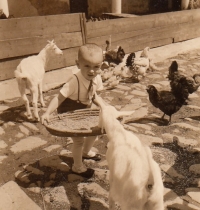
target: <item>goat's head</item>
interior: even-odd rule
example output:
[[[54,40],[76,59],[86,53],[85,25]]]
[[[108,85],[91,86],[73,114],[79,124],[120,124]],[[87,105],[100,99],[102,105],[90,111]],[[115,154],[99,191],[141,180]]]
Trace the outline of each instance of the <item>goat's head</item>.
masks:
[[[50,50],[51,52],[51,53],[59,55],[63,55],[63,54],[62,50],[59,49],[54,41],[55,40],[49,41],[50,40],[47,41],[48,43],[46,47],[46,49]]]
[[[99,127],[103,128],[102,129],[106,127],[106,125],[111,125],[111,123],[110,122],[117,119],[118,118],[122,116],[129,115],[133,114],[135,111],[117,111],[116,108],[110,105],[106,104],[104,104],[106,103],[102,100],[103,99],[96,94],[95,95],[94,101],[100,108],[99,123]]]

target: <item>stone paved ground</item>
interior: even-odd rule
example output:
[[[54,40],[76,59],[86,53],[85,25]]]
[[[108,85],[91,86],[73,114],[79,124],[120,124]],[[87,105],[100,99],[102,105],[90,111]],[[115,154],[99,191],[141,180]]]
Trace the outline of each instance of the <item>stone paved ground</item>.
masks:
[[[72,165],[71,150],[72,142],[70,138],[52,136],[41,123],[27,122],[24,113],[25,109],[20,98],[13,98],[15,99],[5,100],[0,103],[0,205],[0,210],[9,210],[13,209],[28,210],[40,209],[45,210],[104,210],[108,209],[108,197],[109,183],[108,178],[109,172],[105,158],[106,146],[108,141],[105,135],[100,137],[98,141],[96,141],[93,149],[102,154],[102,160],[99,162],[84,160],[85,164],[95,170],[94,176],[90,179],[84,179],[81,177],[70,173],[70,169]],[[191,95],[187,105],[183,106],[180,111],[172,117],[172,125],[167,126],[167,120],[160,120],[162,113],[150,104],[146,91],[146,85],[153,84],[159,89],[169,89],[169,83],[166,78],[168,68],[172,60],[176,59],[182,72],[189,75],[199,72],[200,66],[200,49],[186,54],[179,55],[175,58],[166,60],[156,65],[161,69],[159,71],[149,72],[145,78],[138,83],[133,84],[127,83],[120,83],[115,89],[102,91],[101,95],[107,102],[113,105],[119,110],[129,110],[136,109],[138,110],[133,118],[124,118],[124,127],[138,135],[140,139],[150,145],[155,159],[159,164],[162,171],[163,179],[165,190],[164,200],[166,209],[177,210],[195,210],[200,209],[200,112],[199,90]],[[45,97],[47,104],[58,90],[46,92]],[[40,113],[46,110],[41,108]]]

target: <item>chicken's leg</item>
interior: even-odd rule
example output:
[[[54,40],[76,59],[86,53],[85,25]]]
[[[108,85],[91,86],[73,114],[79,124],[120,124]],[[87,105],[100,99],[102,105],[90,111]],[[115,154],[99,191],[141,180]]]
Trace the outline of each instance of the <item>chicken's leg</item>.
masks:
[[[171,123],[171,116],[170,114],[169,119],[168,125],[172,124]]]
[[[161,118],[162,119],[164,119],[165,113],[164,113]]]

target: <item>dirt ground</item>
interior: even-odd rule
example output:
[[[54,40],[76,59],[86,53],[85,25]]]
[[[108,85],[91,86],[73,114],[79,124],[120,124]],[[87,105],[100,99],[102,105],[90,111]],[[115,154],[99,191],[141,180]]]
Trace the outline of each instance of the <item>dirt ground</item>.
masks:
[[[20,140],[17,136],[20,132],[19,126],[28,120],[24,116],[25,108],[20,98],[2,101],[1,100],[0,105],[7,106],[10,108],[0,113],[0,124],[5,131],[5,134],[1,135],[1,139],[9,146],[0,151],[0,155],[8,156],[0,165],[0,184],[2,185],[8,181],[15,180],[19,185],[34,202],[38,204],[42,209],[84,209],[99,210],[104,208],[95,204],[91,204],[88,199],[89,195],[80,197],[82,204],[78,208],[74,196],[78,194],[77,185],[82,181],[78,180],[70,182],[66,178],[67,172],[62,172],[55,169],[40,165],[39,162],[46,159],[49,161],[57,156],[70,166],[72,165],[72,159],[70,155],[68,157],[60,155],[60,150],[65,149],[70,150],[72,145],[70,139],[71,138],[52,136],[40,122],[31,122],[39,129],[30,131],[29,136],[36,136],[47,141],[46,145],[40,148],[27,152],[13,153],[9,148]],[[192,164],[200,164],[200,152],[192,150],[193,146],[180,146],[175,136],[171,142],[163,138],[163,134],[172,134],[184,137],[186,139],[193,139],[199,142],[194,148],[200,148],[200,142],[199,131],[184,127],[177,126],[177,123],[185,123],[195,127],[199,128],[200,120],[200,105],[200,91],[198,91],[188,100],[188,104],[183,106],[177,113],[172,116],[172,125],[168,126],[168,117],[164,120],[160,119],[162,112],[153,106],[149,101],[147,96],[134,95],[134,97],[142,100],[142,106],[148,108],[148,113],[144,118],[129,121],[127,124],[134,127],[134,124],[151,125],[151,132],[154,137],[158,137],[164,140],[163,144],[158,143],[150,145],[155,159],[161,166],[164,156],[164,164],[173,166],[176,171],[183,176],[183,178],[173,177],[173,182],[164,181],[165,188],[170,188],[179,196],[190,202],[191,199],[186,198],[186,189],[197,187],[194,183],[195,178],[200,178],[200,174],[195,174],[188,170]],[[145,78],[138,83],[133,84],[131,83],[121,84],[130,88],[126,94],[118,88],[114,89],[118,91],[108,90],[102,91],[101,96],[112,105],[121,109],[132,102],[124,96],[131,95],[133,90],[140,90],[146,93],[145,89],[138,86],[140,83],[144,88],[149,84],[155,84],[160,85],[160,89],[169,89],[169,85],[166,85],[167,79],[168,68],[172,60],[177,60],[181,71],[185,74],[190,75],[200,72],[200,50],[179,55],[175,57],[156,64],[161,71],[149,72]],[[34,193],[28,190],[30,183],[23,182],[15,178],[15,173],[19,170],[23,171],[24,165],[30,165],[41,170],[44,174],[36,176],[28,176],[32,183],[37,183],[38,187],[43,188],[43,195],[48,193],[45,188],[47,186],[56,187],[62,184],[66,190],[67,195],[69,199],[71,207],[69,208],[52,202],[46,203],[44,208],[44,201],[41,197],[41,194]],[[99,141],[96,142],[94,146],[102,156],[102,161],[105,160],[106,146],[108,141],[106,136],[102,136]],[[109,190],[109,186],[108,182],[94,179],[90,179],[83,182],[97,182],[101,187],[107,191]],[[54,95],[58,93],[59,89],[55,89],[44,93],[47,105]],[[107,166],[92,162],[86,162],[85,164],[90,167],[108,170]],[[51,145],[60,145],[60,148],[49,153],[43,150],[43,148]],[[137,127],[139,134],[145,134],[145,128],[141,127]],[[15,123],[11,130],[7,124],[11,122]],[[192,203],[200,208],[200,203],[193,201]],[[164,180],[166,180],[167,175],[162,171]],[[50,183],[52,175],[54,174],[53,182]],[[41,115],[45,109],[40,109]],[[178,209],[170,207],[169,209]]]

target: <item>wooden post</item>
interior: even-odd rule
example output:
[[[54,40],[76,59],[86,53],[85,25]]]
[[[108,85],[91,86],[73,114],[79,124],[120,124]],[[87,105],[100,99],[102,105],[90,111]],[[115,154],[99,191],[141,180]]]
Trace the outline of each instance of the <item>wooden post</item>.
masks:
[[[112,13],[122,14],[121,13],[121,0],[112,0]]]
[[[81,30],[83,42],[83,44],[86,44],[87,42],[87,35],[86,22],[85,13],[81,13],[80,16],[80,20]]]

